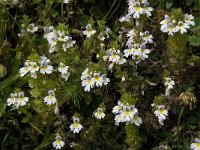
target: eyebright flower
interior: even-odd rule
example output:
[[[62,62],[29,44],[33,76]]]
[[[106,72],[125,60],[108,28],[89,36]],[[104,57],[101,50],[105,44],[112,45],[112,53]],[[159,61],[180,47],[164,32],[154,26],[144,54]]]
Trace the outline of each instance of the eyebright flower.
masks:
[[[185,24],[186,22],[189,26],[190,25],[194,26],[195,24],[194,20],[193,22],[194,16],[186,14],[185,13],[184,18]]]
[[[94,112],[94,116],[98,119],[103,119],[105,116],[104,110],[106,109],[103,108],[99,108]]]
[[[50,90],[49,89],[48,94],[49,95],[44,98],[44,102],[48,105],[51,105],[56,103],[57,101],[57,100],[55,96],[55,95],[54,91],[56,90]]]
[[[138,109],[133,105],[126,104],[126,105],[122,103],[120,102],[122,101],[118,101],[118,105],[113,108],[112,112],[116,115],[114,121],[115,119],[115,125],[119,125],[120,122],[130,123],[133,124],[133,123],[138,126],[140,126],[141,123],[142,125],[142,117],[141,119],[138,115]]]
[[[29,24],[29,27],[27,28],[27,32],[29,32],[33,33],[37,31],[38,30],[38,26],[37,28],[34,23]]]
[[[160,124],[163,125],[164,125],[163,122],[166,118],[167,115],[168,117],[168,111],[166,110],[164,105],[159,105],[158,108],[154,113],[158,118]]]
[[[49,58],[48,60],[48,58],[44,56],[40,56],[40,73],[45,74],[51,74],[53,71],[53,66],[50,65],[51,62]]]
[[[55,147],[57,149],[61,149],[63,146],[64,148],[65,142],[61,140],[61,137],[57,134],[56,138],[55,136],[55,140],[52,144],[54,148]]]
[[[69,67],[64,65],[65,64],[61,62],[59,66],[58,71],[62,74],[66,74],[68,71]]]
[[[96,33],[96,32],[97,31],[93,30],[91,24],[89,24],[86,26],[86,30],[84,31],[83,32],[84,36],[85,34],[87,38],[92,37],[90,36]]]
[[[28,103],[29,98],[24,96],[24,92],[23,91],[16,93],[12,93],[10,94],[10,98],[7,99],[7,104],[8,106],[13,105],[17,108],[19,108],[19,106],[23,106],[26,105],[27,101]]]
[[[87,67],[84,72],[82,74],[81,78],[82,82],[82,86],[86,88],[83,89],[86,91],[90,91],[90,89],[96,86],[97,87],[104,85],[107,85],[110,81],[110,79],[106,77],[106,74],[100,75],[102,74],[95,72],[94,75],[92,71],[89,71],[89,70]]]
[[[73,119],[73,124],[70,125],[70,130],[74,132],[72,133],[79,133],[80,131],[83,127],[79,122],[80,122],[79,118],[74,116]]]
[[[194,143],[191,144],[190,147],[191,150],[200,150],[200,139],[196,138],[195,139]]]
[[[165,78],[165,81],[164,86],[166,86],[165,96],[169,96],[170,94],[170,90],[174,88],[172,87],[176,84],[175,83],[171,78]]]
[[[183,22],[184,21],[179,21],[177,26],[175,28],[176,32],[180,31],[181,34],[186,33],[188,28],[190,28],[188,24]]]
[[[31,61],[27,60],[26,61],[24,64],[25,64],[25,67],[20,68],[19,73],[20,73],[20,77],[22,77],[26,75],[28,72],[29,74],[30,68],[31,70],[29,62]]]

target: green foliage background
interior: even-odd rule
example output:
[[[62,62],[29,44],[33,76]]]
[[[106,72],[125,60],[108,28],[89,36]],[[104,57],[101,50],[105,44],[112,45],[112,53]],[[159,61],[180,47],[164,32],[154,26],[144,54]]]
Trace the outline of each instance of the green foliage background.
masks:
[[[20,149],[27,150],[52,149],[52,143],[54,140],[56,132],[60,132],[66,144],[64,149],[70,149],[70,145],[74,143],[73,149],[85,149],[89,150],[100,149],[112,150],[131,149],[157,149],[160,144],[168,145],[168,149],[177,149],[188,150],[191,143],[194,138],[200,136],[200,109],[199,105],[200,93],[200,51],[200,0],[149,0],[150,4],[154,9],[153,16],[144,23],[144,28],[150,31],[154,37],[154,49],[147,60],[141,63],[138,67],[137,77],[135,77],[133,66],[124,65],[123,67],[116,66],[113,72],[109,72],[108,75],[111,80],[108,86],[97,89],[93,89],[90,93],[85,93],[81,84],[80,76],[90,62],[94,63],[92,67],[106,73],[106,68],[104,64],[95,57],[97,53],[104,54],[106,49],[112,45],[124,42],[117,39],[121,25],[118,21],[119,17],[125,13],[127,9],[127,3],[123,0],[71,0],[70,4],[65,4],[61,1],[55,0],[20,0],[22,6],[9,4],[11,3],[0,0],[0,5],[0,141],[1,149]],[[39,30],[36,34],[27,34],[23,39],[17,36],[21,29],[21,24],[27,25],[32,22],[42,26],[45,25],[52,25],[60,29],[64,29],[70,33],[77,42],[75,47],[66,52],[61,52],[55,56],[49,54],[47,42],[42,37],[42,31]],[[39,56],[44,54],[57,64],[63,60],[69,64],[72,74],[67,82],[58,79],[54,75],[50,77],[41,76],[36,80],[27,77],[19,78],[19,69],[27,59],[37,60]],[[191,28],[188,34],[169,37],[160,31],[160,22],[167,13],[175,15],[179,11],[191,14],[195,17],[195,26]],[[139,110],[143,119],[143,124],[139,127],[121,124],[120,126],[115,126],[114,115],[111,111],[116,104],[118,100],[123,98],[128,101],[134,101],[134,103]],[[166,102],[170,108],[169,117],[165,122],[165,126],[161,127],[153,113],[151,106],[152,102],[163,101],[161,94],[164,90],[162,79],[170,74],[176,80],[176,86],[170,98]],[[103,31],[106,27],[110,27],[112,31],[110,34],[112,38],[111,42],[104,43],[106,46],[102,48],[97,37],[90,39],[85,39],[82,32],[92,17],[93,19],[95,28],[99,31]],[[17,89],[22,89],[30,99],[26,107],[21,107],[17,110],[6,106],[6,101],[10,94]],[[60,115],[54,115],[54,106],[46,106],[41,98],[47,95],[47,91],[52,88],[56,88],[59,102]],[[197,97],[196,109],[191,110],[178,101],[179,95],[186,91],[192,93]],[[71,118],[76,111],[81,115],[81,123],[84,127],[80,134],[74,134],[69,130],[69,126],[72,122]],[[106,115],[105,119],[99,121],[92,117],[93,113],[103,101],[106,107]],[[127,81],[121,84],[121,81],[121,76],[127,76]],[[30,90],[29,85],[30,83],[34,88]],[[182,112],[179,124],[180,111]]]

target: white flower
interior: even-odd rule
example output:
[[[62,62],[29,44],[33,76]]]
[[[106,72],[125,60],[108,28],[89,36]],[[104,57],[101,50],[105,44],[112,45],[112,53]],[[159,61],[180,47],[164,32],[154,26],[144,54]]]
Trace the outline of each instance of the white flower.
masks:
[[[13,105],[16,103],[17,99],[17,93],[11,93],[10,96],[11,97],[7,99],[7,104],[8,106]]]
[[[123,122],[128,122],[132,120],[134,115],[137,113],[137,109],[133,106],[134,107],[125,105],[121,111],[122,112],[120,112],[123,119]]]
[[[176,32],[180,31],[182,33],[180,34],[186,33],[188,28],[190,28],[188,24],[183,22],[184,21],[179,21],[177,26],[175,28]]]
[[[119,115],[116,115],[114,121],[115,119],[115,125],[119,125],[119,123],[123,121],[123,118],[121,114],[117,114]]]
[[[109,57],[109,62],[115,62],[115,63],[119,61],[120,57],[116,52],[112,52],[114,53],[110,55],[112,56]]]
[[[68,35],[67,37],[63,31],[57,31],[58,36],[58,40],[62,42],[66,42],[69,38]]]
[[[61,75],[61,77],[65,79],[65,81],[67,81],[69,77],[70,73],[68,72],[66,73]]]
[[[145,48],[147,46],[144,45],[142,46],[141,47],[141,54],[140,55],[142,60],[146,60],[144,59],[148,58],[148,54],[150,53],[150,50]]]
[[[96,33],[96,31],[92,29],[91,23],[90,25],[89,23],[86,27],[86,29],[87,30],[83,31],[84,36],[85,34],[88,39],[91,35],[92,35]]]
[[[49,95],[44,98],[44,102],[48,105],[51,105],[56,103],[57,101],[56,97],[55,96],[54,90],[50,90],[49,89],[48,94]]]
[[[81,80],[84,80],[89,74],[89,68],[87,68],[83,71],[85,72],[82,72],[81,76]]]
[[[123,82],[126,80],[124,76],[123,76],[121,80]]]
[[[190,147],[191,150],[200,150],[200,139],[196,138],[195,139],[194,143],[191,144]]]
[[[32,74],[36,73],[39,69],[39,67],[38,67],[36,62],[29,62],[30,66],[30,70],[31,74]]]
[[[161,31],[165,31],[167,28],[167,26],[171,19],[170,18],[168,15],[165,15],[165,19],[160,22],[161,26]]]
[[[20,73],[20,77],[22,77],[26,75],[30,70],[31,69],[29,64],[29,60],[26,60],[25,65],[25,67],[20,68],[19,73]]]
[[[69,0],[63,0],[63,3],[68,4],[69,2]]]
[[[175,82],[170,78],[165,78],[165,81],[164,86],[165,86],[169,89],[173,89],[173,87],[175,84]]]
[[[79,133],[80,131],[83,127],[79,122],[80,121],[79,118],[75,117],[73,117],[73,124],[70,125],[70,130],[74,132],[72,133]]]
[[[99,108],[94,112],[94,116],[98,119],[103,119],[105,116],[104,109],[103,108]]]
[[[121,65],[127,62],[127,60],[125,58],[121,57],[120,58],[117,63],[120,65]]]
[[[102,86],[103,82],[103,77],[99,75],[101,74],[99,73],[94,73],[94,78],[93,78],[95,83],[97,87],[100,86]]]
[[[186,14],[185,13],[184,18],[185,24],[186,22],[189,26],[190,25],[194,26],[195,24],[194,20],[193,22],[194,16]]]
[[[118,105],[113,108],[112,112],[115,114],[119,113],[123,106],[121,102],[122,101],[118,101]]]
[[[95,83],[93,78],[89,75],[82,81],[82,86],[86,87],[83,89],[86,91],[90,91],[91,88],[93,88],[94,84]]]
[[[29,32],[33,33],[37,31],[38,30],[38,26],[37,28],[33,22],[31,25],[30,23],[28,29],[27,27],[27,32]]]
[[[22,91],[23,92],[19,92],[18,95],[18,100],[17,98],[18,104],[19,106],[23,106],[26,105],[27,101],[28,103],[29,98],[24,96],[24,92]]]
[[[60,136],[58,134],[55,138],[55,140],[52,144],[54,148],[55,147],[57,149],[62,149],[60,148],[64,147],[65,144],[64,141],[62,141]]]
[[[139,2],[136,2],[134,3],[132,9],[129,5],[129,14],[133,14],[133,18],[140,18],[140,15],[143,14],[144,14],[144,9],[141,7]]]
[[[129,49],[125,49],[124,52],[124,56],[127,57],[132,56],[134,52],[133,48],[127,48]]]
[[[153,12],[153,8],[151,7],[147,7],[150,5],[148,4],[150,3],[146,2],[143,9],[145,9],[143,11],[145,12],[143,13],[147,15],[147,17],[150,17],[151,15],[152,10]]]
[[[53,71],[53,66],[49,65],[51,63],[50,59],[46,58],[48,57],[42,56],[40,58],[40,73],[45,74],[51,74]]]
[[[177,32],[173,24],[172,23],[168,23],[167,26],[168,27],[164,30],[162,31],[164,32],[168,32],[168,34],[173,36],[174,33]]]
[[[110,79],[106,77],[106,74],[104,74],[102,75],[103,79],[103,85],[107,85],[110,81]]]
[[[141,33],[142,39],[144,42],[145,43],[153,43],[153,39],[152,41],[153,37],[151,34],[150,35],[148,31],[143,32],[145,33]]]
[[[159,119],[159,123],[162,125],[164,125],[163,122],[164,119],[165,121],[166,117],[167,115],[168,117],[168,111],[166,110],[164,105],[159,105],[158,108],[154,113],[158,118]]]
[[[61,62],[58,68],[58,70],[61,74],[65,74],[69,72],[68,71],[69,67],[64,65],[65,64]]]
[[[133,116],[131,123],[132,121],[135,125],[140,126],[142,123],[142,118],[140,117],[136,114]]]

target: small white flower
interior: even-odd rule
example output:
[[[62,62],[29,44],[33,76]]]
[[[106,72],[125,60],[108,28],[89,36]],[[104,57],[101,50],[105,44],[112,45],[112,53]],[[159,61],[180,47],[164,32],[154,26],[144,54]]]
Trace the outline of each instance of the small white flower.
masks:
[[[115,62],[115,63],[119,61],[120,57],[116,52],[112,52],[114,53],[109,57],[109,62]]]
[[[105,116],[104,109],[103,108],[99,108],[94,112],[94,116],[98,119],[103,119]]]
[[[148,18],[149,17],[153,14],[150,13],[154,10],[153,9],[152,7],[147,7],[150,5],[148,4],[150,3],[146,2],[143,9],[144,9],[144,14],[146,14]]]
[[[53,66],[50,65],[51,62],[50,59],[46,58],[48,57],[42,56],[40,58],[40,73],[45,74],[51,74],[53,71]]]
[[[102,75],[103,79],[103,85],[107,85],[110,81],[110,79],[106,77],[106,74],[104,74]]]
[[[172,23],[168,23],[167,26],[166,30],[163,30],[163,32],[168,32],[168,34],[173,36],[174,33],[177,32],[173,24]]]
[[[75,117],[73,117],[73,124],[70,125],[70,130],[74,132],[72,133],[79,133],[80,131],[83,127],[79,122],[79,118]]]
[[[91,24],[89,24],[86,26],[86,30],[84,31],[83,32],[84,36],[85,34],[87,38],[92,37],[90,36],[96,33],[96,32],[97,31],[93,30]]]
[[[11,93],[10,96],[11,97],[7,99],[7,104],[8,106],[13,105],[16,103],[17,99],[17,93]]]
[[[141,7],[139,2],[136,2],[132,5],[134,6],[130,9],[129,10],[130,12],[128,13],[133,14],[133,18],[138,18],[136,19],[140,18],[140,15],[143,14],[144,14],[144,9]],[[130,8],[130,7],[129,6],[129,8]]]
[[[190,25],[194,26],[195,24],[194,20],[193,22],[194,16],[186,14],[185,13],[184,18],[185,24],[186,22],[189,26]]]
[[[44,98],[44,102],[48,105],[51,105],[56,103],[57,101],[56,97],[55,96],[54,90],[50,90],[49,89],[48,94],[49,95]]]
[[[163,122],[164,119],[165,121],[166,117],[167,115],[168,117],[168,111],[166,110],[164,105],[159,105],[158,108],[154,113],[158,118],[159,119],[159,123],[162,125],[164,125]]]
[[[186,33],[188,28],[190,28],[188,24],[183,22],[184,21],[179,21],[177,26],[175,28],[176,32],[180,31],[181,34]]]
[[[31,25],[30,23],[28,29],[27,27],[27,32],[29,32],[33,33],[37,31],[38,30],[38,26],[37,28],[33,22]]]
[[[133,48],[129,48],[124,50],[124,55],[126,58],[133,55],[134,51]]]
[[[153,43],[153,39],[152,41],[153,37],[151,34],[150,35],[148,31],[145,31],[145,32],[141,34],[142,38],[142,39],[144,42],[145,43]]]
[[[165,78],[165,81],[164,86],[165,86],[169,89],[173,89],[173,87],[175,84],[175,82],[170,78]]]
[[[60,136],[58,134],[55,138],[55,140],[52,144],[54,148],[55,147],[57,149],[62,149],[60,148],[64,147],[65,143],[66,142],[62,141]]]
[[[161,26],[161,31],[165,31],[167,28],[167,26],[171,19],[170,18],[168,15],[165,15],[165,19],[160,22]]]
[[[68,4],[69,2],[69,0],[63,0],[63,3]]]
[[[27,101],[28,103],[29,98],[24,96],[24,92],[23,91],[18,93],[19,106],[23,106],[26,105]]]
[[[121,80],[123,82],[126,80],[124,76],[123,76]]]
[[[103,82],[103,77],[99,74],[101,73],[94,73],[94,78],[93,78],[95,83],[97,87],[102,86]]]
[[[39,69],[39,67],[38,67],[36,62],[29,62],[30,66],[30,70],[31,74],[32,74],[36,73]]]
[[[70,73],[68,72],[66,73],[61,75],[61,77],[65,79],[65,81],[67,81],[69,77]]]
[[[65,66],[65,64],[61,62],[58,68],[58,70],[61,74],[65,74],[69,72],[68,71],[69,67],[67,66]]]
[[[194,143],[191,144],[190,147],[191,150],[200,150],[200,139],[196,138],[195,139]]]
[[[93,78],[89,75],[82,81],[82,86],[86,87],[83,89],[86,91],[90,91],[91,87],[92,89],[95,83]]]
[[[131,123],[132,121],[135,125],[140,126],[142,123],[142,118],[140,117],[136,114],[133,116]]]

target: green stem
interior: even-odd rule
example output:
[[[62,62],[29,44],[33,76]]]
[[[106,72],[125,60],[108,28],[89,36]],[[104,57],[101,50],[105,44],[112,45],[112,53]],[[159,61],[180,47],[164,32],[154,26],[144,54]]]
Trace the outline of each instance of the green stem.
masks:
[[[177,148],[179,148],[179,129],[182,115],[184,111],[185,107],[182,107],[181,112],[179,114],[177,126]]]
[[[118,0],[115,0],[112,5],[110,9],[104,17],[103,20],[106,20],[109,15],[111,12],[113,8],[117,1]]]

